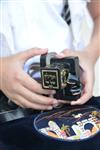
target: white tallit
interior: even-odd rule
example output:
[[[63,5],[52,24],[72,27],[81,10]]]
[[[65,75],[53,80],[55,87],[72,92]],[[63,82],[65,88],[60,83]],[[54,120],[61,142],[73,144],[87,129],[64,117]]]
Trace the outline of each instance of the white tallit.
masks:
[[[87,0],[68,0],[71,13],[72,24],[70,28],[60,15],[55,8],[49,1],[50,0],[26,0],[16,1],[18,0],[10,1],[6,0],[6,1],[1,0],[0,3],[1,7],[0,8],[1,9],[0,14],[1,21],[0,30],[0,47],[1,47],[0,51],[0,55],[3,56],[16,53],[30,48],[35,47],[48,48],[50,52],[51,51],[55,51],[59,53],[61,51],[66,48],[78,50],[82,50],[87,44],[90,36],[87,36],[84,32],[84,25],[85,27],[85,32],[87,29],[91,33],[93,29],[93,23],[90,15],[87,8]],[[61,0],[54,0],[58,2]]]

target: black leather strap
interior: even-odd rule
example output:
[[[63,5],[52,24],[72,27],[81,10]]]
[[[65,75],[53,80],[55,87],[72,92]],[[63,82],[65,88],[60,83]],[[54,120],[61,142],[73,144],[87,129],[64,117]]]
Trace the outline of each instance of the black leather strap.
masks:
[[[8,103],[8,98],[4,95],[5,94],[0,91],[0,123],[2,123],[6,122],[11,121],[22,118],[29,116],[32,114],[34,114],[38,112],[35,110],[27,109],[23,109],[17,106],[16,104],[12,103]]]

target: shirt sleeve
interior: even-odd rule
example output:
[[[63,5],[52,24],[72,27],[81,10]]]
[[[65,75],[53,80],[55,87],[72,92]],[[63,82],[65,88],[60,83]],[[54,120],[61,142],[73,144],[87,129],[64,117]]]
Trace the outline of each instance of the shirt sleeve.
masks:
[[[0,5],[0,22],[1,20],[0,25],[0,57],[7,56],[12,54],[14,50],[14,45],[13,36],[12,27],[11,25],[9,13],[6,1],[4,2],[1,0]]]

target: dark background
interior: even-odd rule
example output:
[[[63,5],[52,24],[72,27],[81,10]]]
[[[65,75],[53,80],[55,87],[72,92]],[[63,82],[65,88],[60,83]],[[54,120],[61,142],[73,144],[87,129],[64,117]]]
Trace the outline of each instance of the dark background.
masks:
[[[20,119],[13,121],[1,124],[0,125],[0,150],[99,150],[100,148],[100,134],[99,134],[92,138],[88,140],[82,142],[66,143],[51,141],[47,139],[42,139],[36,135],[33,126],[33,118],[34,118],[36,114],[22,119]],[[92,99],[87,103],[93,105],[100,109],[100,97],[92,97]]]

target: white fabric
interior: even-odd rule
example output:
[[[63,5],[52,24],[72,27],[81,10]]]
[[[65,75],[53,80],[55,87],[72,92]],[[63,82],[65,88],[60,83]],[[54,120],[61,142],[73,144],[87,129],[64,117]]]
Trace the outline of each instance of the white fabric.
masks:
[[[88,43],[92,33],[93,29],[93,22],[91,17],[87,8],[87,2],[90,2],[90,0],[75,0],[74,2],[71,0],[67,0],[69,1],[69,5],[71,12],[72,25],[73,41],[73,45],[75,50],[80,50],[84,49],[84,48]],[[89,35],[88,36],[88,37],[83,36],[85,35],[84,32],[84,27],[87,31],[88,30]]]
[[[69,27],[63,19],[60,14],[63,6],[63,4],[62,0],[17,0],[11,1],[13,0],[7,0],[5,1],[1,0],[0,2],[1,7],[0,8],[1,9],[0,14],[1,22],[0,33],[6,38],[7,44],[9,46],[8,50],[10,55],[11,54],[16,53],[33,47],[48,48],[49,48],[49,51],[56,51],[57,53],[61,51],[66,48],[80,50],[87,44],[84,40],[82,36],[82,26],[83,24],[82,21],[84,17],[86,21],[85,23],[91,31],[93,26],[91,18],[86,7],[87,0],[74,0],[76,1],[69,0],[69,5],[71,12],[72,22],[72,26],[70,29]],[[2,49],[1,55],[4,56],[8,54],[5,51],[4,46],[3,48],[1,44],[1,48],[0,52]]]

